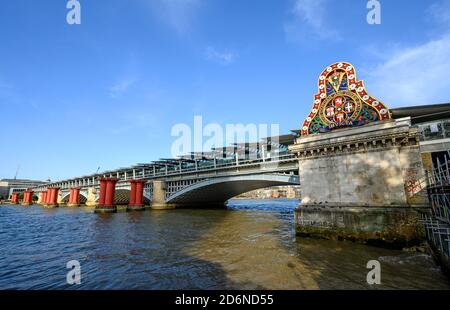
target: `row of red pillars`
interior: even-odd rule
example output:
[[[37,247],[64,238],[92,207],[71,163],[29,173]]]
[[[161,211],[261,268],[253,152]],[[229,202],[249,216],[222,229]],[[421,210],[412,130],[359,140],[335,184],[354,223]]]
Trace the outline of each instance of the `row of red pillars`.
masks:
[[[115,202],[115,189],[118,178],[100,178],[100,196],[96,211],[103,212],[114,212],[117,210]],[[128,209],[133,210],[144,209],[143,192],[146,181],[142,180],[131,180],[130,183],[131,187],[130,196],[130,201]],[[57,206],[59,188],[48,188],[47,191],[41,193],[41,204],[48,206]],[[80,199],[80,188],[70,188],[69,206],[79,205]],[[31,205],[34,192],[31,191],[24,192],[23,205]],[[13,193],[11,201],[15,204],[19,204],[19,193]]]
[[[115,202],[115,189],[118,178],[100,178],[100,192],[98,204],[96,208],[96,212],[116,212],[117,208]],[[147,181],[141,180],[131,180],[130,183],[131,187],[130,196],[130,201],[128,209],[133,210],[138,210],[144,208],[143,194],[144,186]]]

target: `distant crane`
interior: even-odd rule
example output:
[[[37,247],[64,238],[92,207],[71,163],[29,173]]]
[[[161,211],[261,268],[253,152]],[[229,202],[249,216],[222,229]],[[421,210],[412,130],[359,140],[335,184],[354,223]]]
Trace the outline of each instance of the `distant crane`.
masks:
[[[14,175],[14,180],[16,180],[20,169],[20,164],[19,164],[16,170],[15,177]]]

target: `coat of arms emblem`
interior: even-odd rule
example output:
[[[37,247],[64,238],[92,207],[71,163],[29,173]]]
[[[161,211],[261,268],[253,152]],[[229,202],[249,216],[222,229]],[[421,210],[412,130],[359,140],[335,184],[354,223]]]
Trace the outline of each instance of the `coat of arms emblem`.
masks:
[[[301,134],[305,135],[318,133],[338,128],[363,125],[370,122],[386,120],[391,118],[390,112],[382,102],[367,93],[363,81],[357,80],[356,75],[356,71],[350,63],[340,62],[328,66],[320,75],[318,84],[319,91],[314,97],[314,104],[310,113],[304,122],[302,127]]]

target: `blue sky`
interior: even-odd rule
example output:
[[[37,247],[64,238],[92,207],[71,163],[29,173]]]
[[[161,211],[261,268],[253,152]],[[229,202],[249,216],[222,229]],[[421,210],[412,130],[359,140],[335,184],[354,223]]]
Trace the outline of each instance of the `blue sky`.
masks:
[[[94,173],[100,165],[102,171],[169,156],[172,142],[171,129],[177,123],[193,124],[194,115],[202,115],[204,123],[280,124],[281,133],[299,128],[312,103],[319,73],[330,63],[345,61],[353,63],[358,70],[358,78],[365,80],[368,91],[392,107],[450,102],[450,0],[412,1],[406,0],[382,1],[382,25],[369,25],[366,21],[366,0],[120,0],[81,0],[81,25],[67,25],[66,20],[66,0],[16,0],[0,2],[0,101],[2,142],[0,156],[0,178],[12,177],[20,163],[19,177],[55,180],[73,176]]]

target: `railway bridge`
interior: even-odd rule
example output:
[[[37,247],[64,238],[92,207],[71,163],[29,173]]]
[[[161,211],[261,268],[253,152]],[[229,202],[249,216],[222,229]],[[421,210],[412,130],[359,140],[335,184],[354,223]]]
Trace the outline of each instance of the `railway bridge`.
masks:
[[[134,166],[56,182],[39,186],[29,190],[30,196],[35,195],[39,197],[37,203],[49,207],[54,207],[62,205],[75,206],[84,205],[96,207],[96,212],[116,212],[116,205],[127,205],[130,210],[143,209],[147,206],[156,209],[169,209],[179,207],[223,207],[228,199],[252,190],[273,186],[290,185],[300,185],[298,174],[298,162],[293,154],[289,153],[287,147],[295,141],[295,133],[277,137],[265,139],[258,143],[236,144],[231,147],[216,149],[206,153],[195,153],[177,158],[164,159],[146,164],[139,164]],[[30,205],[33,201],[25,201]]]

